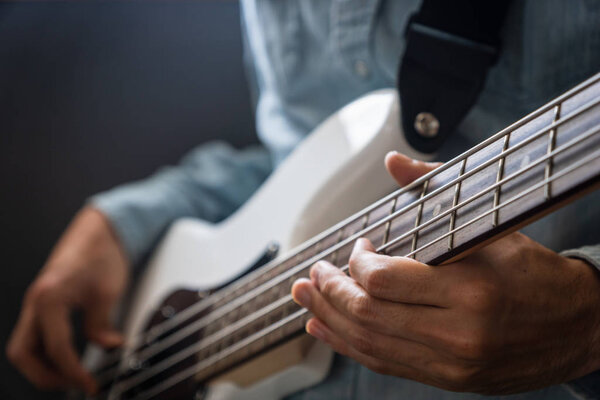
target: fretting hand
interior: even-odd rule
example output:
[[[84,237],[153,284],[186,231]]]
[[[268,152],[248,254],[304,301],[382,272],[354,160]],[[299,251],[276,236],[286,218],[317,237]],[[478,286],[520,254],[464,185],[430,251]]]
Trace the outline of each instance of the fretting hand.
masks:
[[[341,354],[351,357],[376,372],[404,377],[450,390],[497,394],[521,392],[573,379],[600,368],[600,280],[596,270],[582,261],[563,257],[520,234],[514,233],[475,252],[458,262],[432,267],[411,259],[377,254],[369,241],[363,238],[357,242],[349,263],[350,277],[326,262],[319,262],[311,268],[311,279],[300,279],[293,286],[292,293],[295,301],[308,309],[316,316],[307,322],[306,330]],[[413,161],[399,154],[389,154],[385,165],[401,186],[432,169],[434,165]]]
[[[120,297],[126,284],[128,273],[127,261],[104,216],[93,208],[86,208],[78,214],[56,246],[44,267],[25,295],[19,319],[6,348],[8,358],[26,377],[40,389],[63,389],[76,386],[90,394],[96,390],[95,382],[81,364],[72,342],[72,329],[70,323],[70,314],[75,309],[83,310],[85,333],[88,339],[105,347],[118,346],[122,341],[121,335],[112,328],[110,321],[111,310]]]

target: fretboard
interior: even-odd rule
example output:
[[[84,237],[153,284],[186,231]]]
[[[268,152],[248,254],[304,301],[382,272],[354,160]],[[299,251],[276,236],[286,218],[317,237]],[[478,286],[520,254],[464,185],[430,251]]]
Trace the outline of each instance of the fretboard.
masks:
[[[439,264],[459,256],[466,251],[491,239],[512,231],[588,190],[593,190],[600,178],[600,73],[475,147],[395,193],[378,202],[316,238],[284,261],[253,274],[224,300],[228,302],[245,295],[257,302],[255,306],[247,305],[255,313],[289,295],[291,285],[299,276],[306,276],[308,266],[320,259],[325,259],[340,267],[347,264],[355,238],[366,237],[383,253],[396,256],[408,256],[428,264]],[[273,340],[278,341],[302,328],[305,318],[289,318],[302,310],[287,302],[269,314],[271,323],[280,321],[281,328],[271,324]],[[268,347],[270,341],[262,337],[256,349]],[[266,286],[271,281],[272,288],[264,291],[256,290]]]
[[[342,268],[347,264],[355,240],[361,236],[370,239],[379,252],[393,256],[406,256],[431,265],[440,264],[461,256],[465,252],[516,229],[597,186],[600,181],[600,73],[456,158],[319,235],[284,257],[273,261],[206,299],[196,311],[210,308],[210,312],[198,319],[184,325],[191,332],[189,325],[201,329],[203,338],[184,353],[175,354],[180,360],[194,356],[197,362],[146,393],[164,390],[164,386],[192,376],[204,381],[302,332],[310,314],[292,301],[289,290],[296,279],[307,276],[310,266],[322,258]]]

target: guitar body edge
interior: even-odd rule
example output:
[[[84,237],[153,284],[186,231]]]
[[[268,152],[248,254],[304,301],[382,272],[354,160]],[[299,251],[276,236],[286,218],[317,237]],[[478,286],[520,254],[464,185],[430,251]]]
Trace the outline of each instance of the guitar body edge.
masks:
[[[425,158],[410,149],[401,132],[398,98],[394,90],[386,89],[362,97],[330,117],[299,145],[244,206],[224,222],[214,225],[192,219],[183,219],[175,222],[155,251],[133,294],[124,323],[127,340],[141,332],[148,318],[171,292],[181,288],[204,290],[216,287],[243,273],[265,250],[269,243],[278,242],[281,257],[300,244],[394,190],[396,186],[385,170],[383,159],[387,151],[398,150],[414,157]],[[329,348],[303,334],[298,337],[229,371],[208,383],[207,399],[277,399],[322,381],[327,375],[333,356]]]

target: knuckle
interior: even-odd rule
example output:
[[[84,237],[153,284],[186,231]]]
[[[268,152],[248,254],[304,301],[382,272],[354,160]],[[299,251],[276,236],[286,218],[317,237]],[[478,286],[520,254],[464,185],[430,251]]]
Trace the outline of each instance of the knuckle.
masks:
[[[490,358],[494,351],[494,347],[490,336],[486,330],[481,328],[472,329],[467,332],[463,332],[456,335],[452,338],[449,347],[450,352],[457,358],[461,360],[480,362],[482,362]]]
[[[58,289],[59,284],[57,280],[50,278],[39,278],[27,291],[26,298],[34,304],[38,305],[47,303],[54,296]]]
[[[370,293],[379,293],[383,289],[386,282],[388,278],[387,270],[383,267],[372,267],[365,275],[365,289]]]
[[[335,295],[338,290],[340,282],[338,277],[332,277],[323,281],[320,285],[320,289],[322,293],[329,297]]]
[[[364,322],[372,321],[375,316],[375,311],[371,300],[369,296],[362,293],[358,294],[352,298],[349,309],[350,313],[359,321]]]
[[[442,374],[443,381],[445,382],[446,389],[459,392],[464,392],[471,391],[471,389],[476,384],[477,378],[477,369],[474,367],[462,365],[452,365],[445,368]]]
[[[471,281],[462,291],[463,295],[464,305],[467,309],[477,314],[486,314],[495,312],[500,306],[502,301],[502,297],[499,288],[491,282],[483,280]]]
[[[352,345],[355,349],[361,353],[369,355],[373,354],[374,346],[372,339],[368,333],[363,330],[358,331],[352,331],[350,340]]]

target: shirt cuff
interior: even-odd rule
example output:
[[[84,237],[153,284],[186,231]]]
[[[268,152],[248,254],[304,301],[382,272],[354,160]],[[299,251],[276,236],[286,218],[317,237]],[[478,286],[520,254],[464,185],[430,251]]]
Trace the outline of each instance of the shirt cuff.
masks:
[[[560,255],[567,257],[580,259],[587,262],[599,270],[600,270],[600,245],[595,245],[591,246],[586,246],[576,249],[572,249],[561,252]]]

